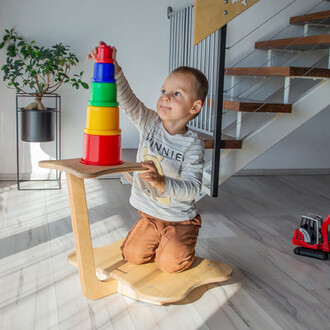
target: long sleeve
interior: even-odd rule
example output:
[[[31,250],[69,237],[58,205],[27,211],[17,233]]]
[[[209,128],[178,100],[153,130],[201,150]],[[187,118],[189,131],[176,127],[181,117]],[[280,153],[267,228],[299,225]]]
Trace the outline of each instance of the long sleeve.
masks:
[[[184,157],[182,164],[180,179],[172,178],[165,176],[165,189],[164,196],[175,196],[176,200],[187,201],[191,201],[195,199],[201,191],[203,170],[204,160],[204,143],[200,140],[196,140],[196,142],[185,152]]]
[[[145,125],[150,121],[150,119],[156,116],[156,112],[146,107],[136,96],[133,92],[128,83],[121,69],[121,71],[116,75],[117,85],[117,97],[121,111],[125,113],[135,125],[138,129],[140,131],[145,129]]]

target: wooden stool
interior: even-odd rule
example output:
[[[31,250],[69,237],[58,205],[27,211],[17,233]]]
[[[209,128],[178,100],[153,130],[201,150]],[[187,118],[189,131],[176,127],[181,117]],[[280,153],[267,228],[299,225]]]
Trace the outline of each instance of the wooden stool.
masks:
[[[94,166],[81,164],[79,159],[69,159],[65,160],[43,161],[38,162],[40,167],[65,171],[67,180],[71,212],[71,217],[76,251],[69,254],[68,259],[70,263],[78,267],[83,294],[90,299],[98,299],[117,292],[138,300],[159,305],[176,302],[185,298],[190,291],[199,286],[210,283],[228,280],[232,272],[232,268],[224,263],[196,257],[191,267],[183,272],[176,274],[168,274],[159,270],[154,262],[141,265],[134,265],[123,260],[120,247],[124,239],[103,247],[93,249],[91,238],[84,182],[84,178],[93,178],[107,174],[145,170],[140,163],[128,162],[115,166]]]

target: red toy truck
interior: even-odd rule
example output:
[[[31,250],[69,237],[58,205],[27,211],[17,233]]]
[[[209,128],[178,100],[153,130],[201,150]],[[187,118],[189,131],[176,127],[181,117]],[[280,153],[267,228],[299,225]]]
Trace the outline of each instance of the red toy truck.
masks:
[[[327,260],[330,251],[329,247],[330,233],[328,229],[330,222],[330,215],[323,222],[323,218],[317,215],[310,215],[306,216],[302,216],[300,227],[295,230],[292,243],[299,246],[294,249],[294,254],[301,255],[316,258],[324,260]]]

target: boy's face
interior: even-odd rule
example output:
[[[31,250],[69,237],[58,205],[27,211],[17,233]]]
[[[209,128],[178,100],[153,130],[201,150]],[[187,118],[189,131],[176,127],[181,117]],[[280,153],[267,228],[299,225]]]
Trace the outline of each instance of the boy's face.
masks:
[[[197,101],[196,101],[194,85],[194,78],[192,75],[183,73],[172,73],[165,80],[161,90],[161,95],[157,103],[157,112],[163,121],[181,122],[185,124],[192,118],[195,113],[194,107]]]

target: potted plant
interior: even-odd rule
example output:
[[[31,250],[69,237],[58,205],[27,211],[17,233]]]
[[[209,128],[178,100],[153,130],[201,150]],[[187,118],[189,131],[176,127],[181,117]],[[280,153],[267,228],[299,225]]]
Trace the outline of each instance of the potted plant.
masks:
[[[54,122],[55,114],[54,109],[47,109],[42,101],[44,95],[54,94],[62,84],[69,84],[77,89],[81,86],[88,90],[88,84],[82,80],[83,72],[69,76],[70,69],[78,63],[77,57],[69,51],[70,47],[62,44],[63,43],[56,44],[50,48],[40,47],[35,44],[35,41],[27,42],[21,37],[17,33],[14,29],[7,30],[0,45],[0,49],[6,46],[7,54],[6,63],[0,68],[4,73],[3,79],[6,83],[7,87],[15,89],[18,94],[26,94],[35,98],[34,102],[22,109],[21,123],[22,133],[22,140],[32,142],[37,142],[50,141],[54,140]]]

